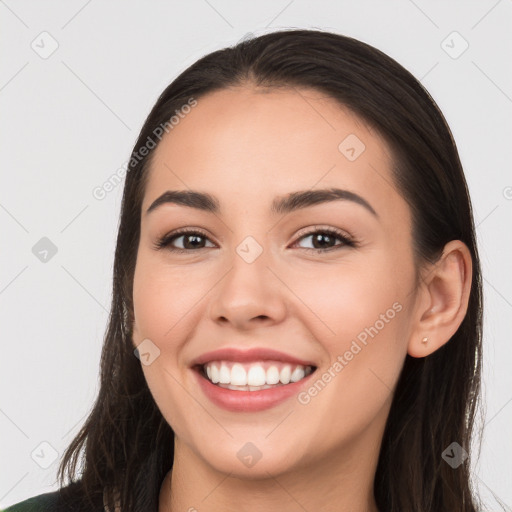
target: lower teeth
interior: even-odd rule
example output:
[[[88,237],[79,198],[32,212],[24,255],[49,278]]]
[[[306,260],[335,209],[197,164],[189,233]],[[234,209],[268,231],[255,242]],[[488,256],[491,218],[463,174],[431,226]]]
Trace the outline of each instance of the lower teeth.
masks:
[[[280,386],[284,385],[281,383],[273,385],[251,386],[247,385],[243,386],[234,385],[230,384],[224,384],[218,383],[214,385],[216,385],[223,388],[232,390],[243,391],[256,391],[268,389]]]

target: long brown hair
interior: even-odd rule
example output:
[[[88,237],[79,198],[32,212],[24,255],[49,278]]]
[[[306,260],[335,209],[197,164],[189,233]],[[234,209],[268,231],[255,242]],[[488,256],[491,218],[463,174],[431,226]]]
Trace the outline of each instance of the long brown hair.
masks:
[[[314,88],[331,96],[375,128],[388,143],[393,155],[395,186],[409,203],[413,217],[413,241],[417,262],[436,261],[448,241],[461,240],[468,246],[473,262],[472,285],[467,315],[451,340],[426,358],[414,358],[407,355],[396,388],[383,439],[374,482],[375,501],[382,512],[475,512],[479,506],[470,478],[471,444],[476,409],[480,399],[482,356],[482,284],[471,203],[458,152],[450,130],[436,103],[417,79],[393,59],[373,47],[352,38],[324,31],[289,29],[266,34],[208,54],[186,69],[163,91],[146,120],[135,145],[125,181],[114,264],[112,305],[101,357],[100,389],[89,417],[62,457],[58,475],[61,487],[69,478],[68,498],[102,505],[103,491],[107,491],[107,507],[113,512],[115,489],[122,512],[157,510],[160,485],[173,463],[174,434],[153,399],[133,349],[131,334],[133,319],[132,285],[140,232],[141,206],[153,150],[141,159],[139,151],[154,136],[156,128],[163,125],[192,98],[200,103],[201,96],[216,90],[239,86]],[[457,468],[447,463],[442,453],[455,442],[469,455]],[[82,461],[80,479],[76,480],[78,462]]]

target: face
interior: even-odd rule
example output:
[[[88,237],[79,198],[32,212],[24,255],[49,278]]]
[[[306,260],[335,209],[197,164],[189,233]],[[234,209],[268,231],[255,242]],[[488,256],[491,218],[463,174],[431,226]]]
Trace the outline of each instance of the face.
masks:
[[[141,231],[133,288],[135,322],[133,341],[146,355],[141,366],[158,407],[176,435],[176,448],[212,469],[248,477],[282,474],[345,457],[362,458],[379,446],[394,389],[407,352],[414,301],[415,271],[412,248],[410,208],[393,185],[389,151],[384,141],[359,118],[316,90],[259,91],[246,87],[207,94],[163,139],[155,151],[142,206]],[[164,200],[166,191],[193,191],[209,195],[217,211]],[[290,193],[308,192],[303,201],[286,201]],[[338,195],[310,195],[326,188],[342,190]]]

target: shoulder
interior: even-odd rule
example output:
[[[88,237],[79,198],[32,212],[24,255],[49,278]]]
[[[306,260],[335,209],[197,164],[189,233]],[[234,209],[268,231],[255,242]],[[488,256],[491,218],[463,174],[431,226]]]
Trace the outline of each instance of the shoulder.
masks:
[[[60,499],[58,491],[38,495],[12,505],[6,509],[2,509],[0,512],[52,512],[59,507]]]
[[[103,506],[94,507],[79,505],[80,500],[73,499],[72,493],[76,485],[70,485],[52,492],[45,493],[34,496],[20,502],[14,504],[5,509],[1,509],[0,512],[103,512]]]

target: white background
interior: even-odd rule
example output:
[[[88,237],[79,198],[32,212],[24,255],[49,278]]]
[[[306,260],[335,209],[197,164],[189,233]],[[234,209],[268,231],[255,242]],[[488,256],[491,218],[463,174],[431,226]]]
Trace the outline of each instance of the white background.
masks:
[[[0,0],[0,60],[1,156],[0,219],[1,230],[0,291],[1,358],[0,363],[0,508],[34,495],[55,490],[58,458],[45,470],[37,464],[51,463],[51,445],[60,456],[82,423],[98,391],[99,356],[111,297],[111,277],[122,184],[100,202],[91,193],[127,161],[140,127],[159,94],[176,75],[206,53],[235,43],[250,32],[256,35],[282,28],[318,28],[353,36],[386,52],[421,80],[442,109],[453,132],[469,184],[474,207],[485,281],[485,338],[484,369],[485,436],[475,478],[490,510],[497,510],[498,500],[512,507],[512,371],[512,344],[510,340],[512,304],[510,217],[512,205],[512,137],[512,81],[510,63],[512,41],[510,0],[449,1],[314,1],[297,0],[238,2],[231,0],[203,0],[164,2],[79,0],[52,2]],[[59,251],[45,264],[31,250],[42,237],[48,237]],[[54,53],[43,59],[32,47],[49,52],[53,38],[59,45]],[[466,43],[451,32],[457,31],[470,46],[457,58],[452,58]]]

